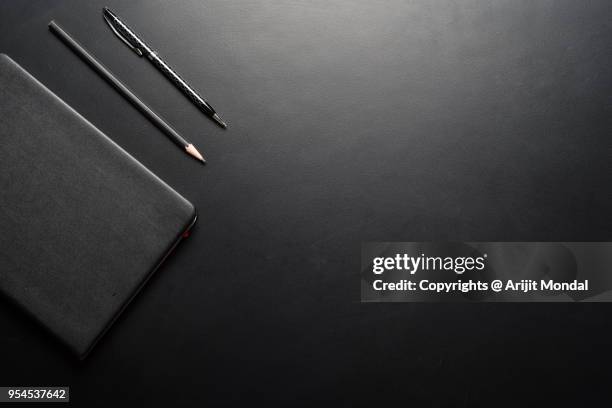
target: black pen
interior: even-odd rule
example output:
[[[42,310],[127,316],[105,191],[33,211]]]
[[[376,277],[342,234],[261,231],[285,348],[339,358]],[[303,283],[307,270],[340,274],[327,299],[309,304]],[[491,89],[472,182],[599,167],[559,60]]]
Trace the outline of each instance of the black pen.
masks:
[[[56,23],[52,20],[49,24],[49,29],[56,35],[71,49],[86,62],[100,75],[106,80],[121,94],[127,99],[136,107],[150,120],[187,153],[206,164],[206,161],[193,144],[187,141],[182,137],[169,125],[143,102],[121,82],[103,65]]]
[[[223,128],[227,128],[227,124],[222,120],[209,103],[205,100],[188,84],[167,64],[158,56],[157,52],[152,49],[142,40],[108,8],[104,6],[103,11],[104,19],[109,25],[114,33],[130,48],[140,57],[145,56],[159,70],[182,92],[204,113],[211,117],[218,124]]]

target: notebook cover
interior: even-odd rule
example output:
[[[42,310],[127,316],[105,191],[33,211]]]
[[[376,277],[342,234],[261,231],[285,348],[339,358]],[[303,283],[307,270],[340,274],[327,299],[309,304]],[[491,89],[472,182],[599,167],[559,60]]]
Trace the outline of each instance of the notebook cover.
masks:
[[[195,221],[196,215],[193,205],[153,174],[7,56],[0,53],[0,291],[40,322],[70,347],[80,358],[84,357]]]

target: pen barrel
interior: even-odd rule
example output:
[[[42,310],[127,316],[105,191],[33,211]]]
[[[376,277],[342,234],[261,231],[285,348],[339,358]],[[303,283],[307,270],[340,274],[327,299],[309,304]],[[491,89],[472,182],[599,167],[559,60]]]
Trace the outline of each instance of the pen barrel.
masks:
[[[209,116],[215,114],[215,110],[189,85],[169,66],[158,56],[156,52],[150,52],[147,56],[153,65],[158,69],[189,99],[194,103],[199,110]]]

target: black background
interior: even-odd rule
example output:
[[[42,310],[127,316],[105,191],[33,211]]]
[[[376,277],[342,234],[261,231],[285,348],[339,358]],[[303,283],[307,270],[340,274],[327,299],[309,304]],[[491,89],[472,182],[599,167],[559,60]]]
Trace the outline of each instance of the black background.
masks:
[[[360,245],[362,241],[607,241],[611,240],[612,74],[612,1],[597,1],[256,1],[47,1],[0,1],[0,48],[198,207],[200,218],[193,235],[172,255],[85,362],[78,362],[40,328],[4,302],[0,310],[0,385],[70,385],[73,406],[110,406],[117,399],[149,405],[220,405],[260,400],[296,405],[327,404],[353,406],[375,401],[405,402],[417,406],[498,406],[517,402],[524,406],[609,403],[611,306],[600,304],[360,304]],[[149,104],[206,154],[210,162],[205,167],[188,158],[47,30],[49,20],[55,19]],[[230,126],[225,132],[196,110],[154,67],[124,46],[103,22],[101,8],[109,5],[209,100]]]

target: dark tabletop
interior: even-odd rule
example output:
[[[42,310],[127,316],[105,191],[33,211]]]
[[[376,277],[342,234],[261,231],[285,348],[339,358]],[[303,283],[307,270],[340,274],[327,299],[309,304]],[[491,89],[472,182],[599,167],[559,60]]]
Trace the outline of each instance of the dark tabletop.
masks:
[[[164,265],[86,360],[78,363],[61,345],[4,301],[0,308],[0,385],[69,385],[74,406],[109,406],[119,399],[155,405],[211,406],[257,400],[308,405],[318,402],[351,406],[373,401],[400,401],[419,406],[492,406],[519,401],[523,406],[574,403],[584,407],[609,396],[611,305],[603,304],[360,304],[360,246],[362,241],[608,241],[612,239],[612,171],[612,3],[608,1],[300,1],[43,1],[0,1],[0,52],[5,52],[194,204],[201,215],[193,234]],[[204,167],[186,156],[49,32],[46,24],[54,18],[150,105],[205,153],[210,163]],[[225,132],[196,110],[155,68],[123,45],[103,22],[101,8],[109,5],[211,102],[230,127]]]

